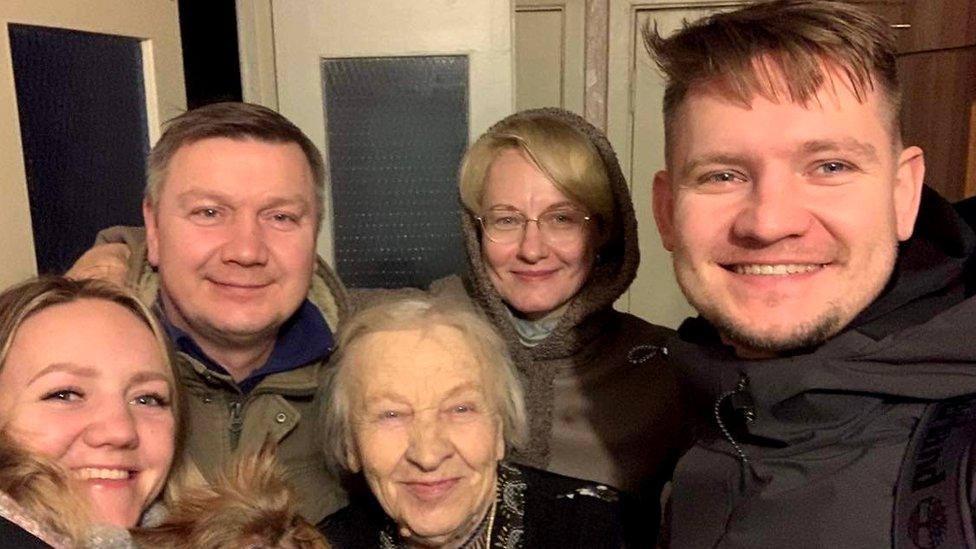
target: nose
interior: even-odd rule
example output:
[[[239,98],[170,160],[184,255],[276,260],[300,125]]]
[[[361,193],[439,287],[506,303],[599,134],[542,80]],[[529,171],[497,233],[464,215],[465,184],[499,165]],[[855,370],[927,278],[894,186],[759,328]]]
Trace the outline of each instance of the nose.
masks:
[[[119,448],[134,448],[138,446],[139,439],[132,407],[126,402],[120,401],[118,402],[102,402],[90,415],[91,420],[84,432],[83,438],[86,444],[93,447],[109,446]]]
[[[454,448],[444,426],[435,418],[423,418],[417,417],[412,425],[406,458],[419,469],[425,472],[435,471],[440,465],[454,454]]]
[[[544,241],[540,226],[537,220],[527,220],[518,250],[518,257],[528,263],[535,263],[543,259],[548,256],[549,250],[548,246]]]
[[[735,218],[732,228],[734,237],[754,245],[768,245],[784,239],[801,236],[809,230],[812,222],[812,216],[805,206],[805,200],[802,194],[802,183],[795,183],[792,176],[784,174],[777,176],[771,175],[757,179],[743,198],[743,202]]]
[[[268,260],[268,249],[265,241],[264,232],[259,220],[251,217],[241,216],[228,226],[228,233],[227,238],[221,250],[221,258],[226,263],[233,263],[243,266],[263,265]]]

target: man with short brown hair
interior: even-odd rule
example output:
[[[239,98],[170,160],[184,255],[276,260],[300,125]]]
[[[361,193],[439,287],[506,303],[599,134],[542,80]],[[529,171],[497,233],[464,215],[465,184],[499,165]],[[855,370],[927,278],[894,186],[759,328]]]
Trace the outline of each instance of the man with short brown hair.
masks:
[[[654,180],[654,213],[665,247],[671,251],[679,286],[701,316],[684,322],[671,349],[700,398],[702,422],[699,440],[677,465],[669,511],[669,543],[675,547],[878,547],[891,545],[897,480],[910,438],[928,403],[976,392],[976,346],[967,333],[976,321],[976,301],[971,299],[976,235],[951,206],[923,185],[924,163],[920,148],[903,146],[897,119],[900,100],[892,38],[883,22],[858,7],[820,0],[777,0],[696,21],[669,39],[647,31],[647,45],[665,74],[666,168]]]
[[[325,172],[320,152],[296,126],[279,114],[264,107],[242,103],[218,103],[192,110],[171,121],[149,157],[146,196],[143,206],[145,229],[113,228],[101,233],[100,240],[126,243],[116,250],[129,259],[118,281],[135,290],[146,303],[154,303],[178,354],[179,377],[188,394],[186,452],[192,462],[209,480],[232,459],[258,450],[267,441],[274,443],[284,473],[301,500],[301,513],[313,524],[345,504],[345,493],[328,469],[317,439],[319,432],[317,392],[334,346],[333,331],[347,306],[346,291],[333,271],[316,254],[316,239],[321,219]],[[98,260],[106,255],[96,248],[76,264],[69,275],[111,277],[112,260],[106,270]]]

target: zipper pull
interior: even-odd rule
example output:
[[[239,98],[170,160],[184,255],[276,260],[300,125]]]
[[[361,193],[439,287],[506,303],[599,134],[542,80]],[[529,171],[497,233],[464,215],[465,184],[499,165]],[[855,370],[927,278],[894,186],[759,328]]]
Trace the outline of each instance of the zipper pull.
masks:
[[[229,404],[230,416],[230,427],[231,445],[234,450],[237,447],[243,427],[242,408],[242,403],[238,400],[234,400]]]
[[[734,449],[743,465],[747,465],[750,460],[733,436],[730,430],[723,421],[721,411],[721,404],[728,398],[734,406],[739,395],[743,395],[751,400],[747,393],[748,385],[748,377],[741,373],[740,376],[734,388],[719,395],[715,401],[713,407],[713,416],[718,426],[724,437],[731,445]],[[753,409],[747,407],[744,418],[747,423],[753,421],[755,417],[755,413]]]

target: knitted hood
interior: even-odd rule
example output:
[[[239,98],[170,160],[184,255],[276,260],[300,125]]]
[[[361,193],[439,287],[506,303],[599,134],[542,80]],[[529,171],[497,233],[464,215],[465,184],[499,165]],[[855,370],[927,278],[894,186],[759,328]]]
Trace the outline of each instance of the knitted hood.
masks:
[[[562,358],[571,355],[600,333],[600,313],[609,313],[614,302],[628,289],[636,274],[639,263],[637,224],[629,189],[615,154],[606,136],[598,129],[576,114],[556,107],[522,111],[504,119],[491,129],[516,119],[554,118],[580,131],[595,147],[603,161],[614,200],[614,214],[617,221],[615,229],[598,252],[598,258],[585,284],[571,301],[551,334],[537,346],[527,350],[534,360],[546,360]],[[468,293],[490,317],[507,341],[518,341],[518,336],[511,322],[506,306],[490,281],[481,251],[480,234],[476,215],[463,209],[461,216],[469,269],[465,281]]]

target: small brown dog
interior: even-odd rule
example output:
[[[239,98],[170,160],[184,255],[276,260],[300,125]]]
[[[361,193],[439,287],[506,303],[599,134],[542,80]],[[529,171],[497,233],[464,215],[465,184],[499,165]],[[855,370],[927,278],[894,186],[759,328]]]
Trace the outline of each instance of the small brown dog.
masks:
[[[158,548],[183,548],[190,547],[203,549],[232,548],[265,549],[328,549],[329,545],[315,527],[298,514],[294,493],[279,472],[273,444],[265,443],[258,453],[243,457],[211,485],[201,482],[178,493],[165,521],[156,527],[133,529],[132,536],[139,546]]]

